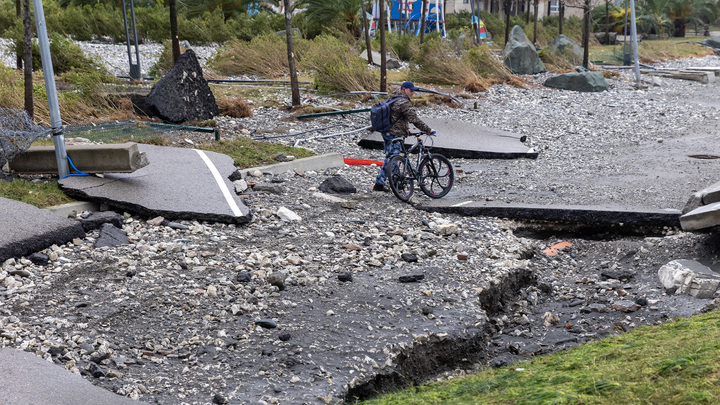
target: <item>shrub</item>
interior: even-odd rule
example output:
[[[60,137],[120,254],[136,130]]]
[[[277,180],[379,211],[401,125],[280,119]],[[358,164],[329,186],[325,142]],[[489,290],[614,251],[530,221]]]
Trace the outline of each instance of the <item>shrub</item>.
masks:
[[[339,39],[331,36],[321,35],[310,42],[298,61],[302,69],[314,71],[314,78],[315,86],[321,93],[334,93],[352,91],[373,90],[378,88],[379,80],[367,67],[367,62],[360,57],[357,51]]]
[[[487,31],[491,34],[492,40],[500,44],[504,38],[505,26],[504,22],[500,20],[498,16],[485,11],[479,12],[480,18],[483,22],[485,26]]]
[[[49,46],[52,59],[53,69],[56,76],[73,70],[87,72],[91,72],[100,71],[109,76],[109,74],[102,63],[94,58],[86,56],[80,47],[69,38],[53,32],[49,34]],[[33,41],[32,48],[32,58],[33,70],[37,71],[42,70],[42,64],[39,46],[37,41]],[[16,55],[22,55],[24,46],[22,36],[22,32],[16,30],[13,35],[14,45],[14,51]]]
[[[247,41],[235,40],[227,44],[215,54],[208,63],[211,68],[224,75],[256,75],[269,78],[280,77],[288,72],[288,66],[286,42],[284,37],[273,34],[266,34]],[[298,40],[294,43],[296,47],[302,48]]]
[[[229,116],[235,118],[241,118],[254,116],[253,115],[252,111],[246,101],[240,98],[235,98],[221,97],[217,99],[217,103],[222,115]]]
[[[434,38],[424,43],[419,54],[410,64],[409,80],[420,82],[441,84],[456,85],[476,81],[478,77],[468,63],[460,57],[456,56],[448,42],[438,38]]]
[[[478,45],[468,50],[464,57],[464,59],[476,74],[483,79],[496,78],[502,81],[510,80],[513,76],[512,72],[507,67],[500,59],[493,54],[491,48],[485,45]]]
[[[399,33],[387,36],[387,45],[388,49],[401,60],[408,61],[414,58],[420,52],[419,38],[414,35],[401,35]],[[378,43],[377,49],[380,48]]]

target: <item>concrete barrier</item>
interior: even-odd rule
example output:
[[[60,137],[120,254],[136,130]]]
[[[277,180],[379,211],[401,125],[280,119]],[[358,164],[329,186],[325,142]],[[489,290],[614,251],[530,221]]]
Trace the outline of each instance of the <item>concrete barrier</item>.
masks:
[[[67,155],[77,170],[86,173],[131,173],[149,164],[144,152],[140,152],[136,143],[125,143],[121,144],[79,145],[66,145]],[[57,161],[54,146],[32,146],[25,152],[16,156],[9,164],[10,169],[18,173],[31,174],[57,173]]]

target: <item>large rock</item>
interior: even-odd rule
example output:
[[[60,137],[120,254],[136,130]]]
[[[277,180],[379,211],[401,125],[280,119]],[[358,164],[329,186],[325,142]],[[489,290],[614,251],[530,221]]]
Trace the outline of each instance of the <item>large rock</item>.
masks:
[[[220,113],[214,96],[203,76],[202,69],[193,50],[188,50],[179,57],[172,69],[153,86],[147,98],[146,102],[151,112],[167,122],[180,123],[186,121],[199,121],[211,119]]]
[[[339,176],[332,176],[323,181],[320,185],[318,189],[324,193],[339,194],[347,194],[356,193],[357,191],[356,187],[351,184],[348,180],[343,177]]]
[[[547,46],[543,52],[548,52],[559,55],[563,57],[573,64],[578,64],[582,62],[583,56],[583,49],[564,34],[560,34]]]
[[[709,268],[693,260],[674,260],[659,268],[658,275],[664,288],[669,289],[675,289],[675,294],[687,294],[700,299],[713,298],[720,284],[720,276]]]
[[[717,49],[720,49],[720,36],[718,37],[705,39],[701,42],[703,45]]]
[[[386,53],[386,69],[397,69],[401,67],[401,63],[396,59],[390,55]],[[371,51],[372,56],[374,65],[380,66],[381,62],[381,54],[376,51]],[[360,57],[369,62],[367,55],[367,50],[360,52]]]
[[[517,74],[535,74],[545,72],[546,68],[540,58],[533,43],[529,41],[522,28],[516,25],[512,29],[509,40],[506,45],[503,51],[503,57],[505,65],[512,71]]]
[[[544,86],[553,88],[583,92],[599,92],[609,90],[609,87],[602,73],[596,72],[581,72],[579,73],[569,73],[556,75],[549,78],[543,83]]]

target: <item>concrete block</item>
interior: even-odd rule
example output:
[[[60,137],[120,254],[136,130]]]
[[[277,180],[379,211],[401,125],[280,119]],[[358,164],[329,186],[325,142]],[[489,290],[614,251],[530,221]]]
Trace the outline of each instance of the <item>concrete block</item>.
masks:
[[[150,164],[144,152],[140,152],[136,143],[124,143],[122,144],[76,145],[66,145],[66,152],[76,169],[85,173],[130,173]],[[57,173],[57,160],[54,146],[33,146],[23,153],[17,156],[9,163],[10,169],[18,173],[36,174],[47,173]],[[75,172],[71,166],[71,173]]]
[[[687,231],[691,231],[709,228],[720,225],[720,202],[716,202],[708,205],[701,206],[681,216],[680,217],[680,225],[682,230]]]
[[[693,260],[674,260],[661,267],[658,271],[658,275],[664,288],[676,288],[676,294],[687,294],[700,299],[713,298],[720,284],[720,276],[709,268]]]
[[[683,214],[691,211],[703,205],[708,205],[716,202],[720,202],[720,182],[717,182],[703,189],[698,191],[692,195],[688,201],[683,209]]]
[[[262,173],[281,174],[289,171],[296,170],[307,171],[312,170],[316,171],[334,167],[344,167],[344,160],[342,154],[338,153],[327,154],[289,161],[261,167],[244,169],[239,170],[241,177],[244,178],[253,176],[253,172],[258,171]]]

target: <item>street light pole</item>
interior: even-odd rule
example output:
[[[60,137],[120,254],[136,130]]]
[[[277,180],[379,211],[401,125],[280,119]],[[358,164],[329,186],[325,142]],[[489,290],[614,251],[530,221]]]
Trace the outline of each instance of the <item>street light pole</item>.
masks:
[[[54,76],[54,72],[50,52],[42,0],[33,0],[33,4],[35,12],[35,17],[44,78],[45,82],[47,96],[56,157],[57,161],[59,178],[63,178],[69,174],[69,168],[60,113],[57,93]]]

